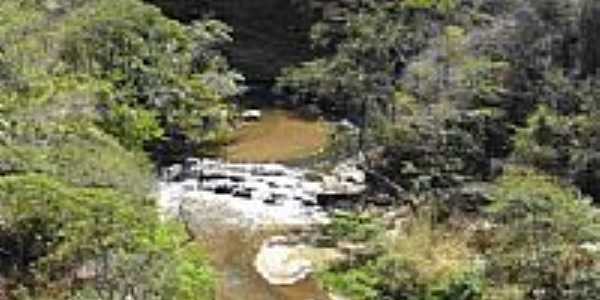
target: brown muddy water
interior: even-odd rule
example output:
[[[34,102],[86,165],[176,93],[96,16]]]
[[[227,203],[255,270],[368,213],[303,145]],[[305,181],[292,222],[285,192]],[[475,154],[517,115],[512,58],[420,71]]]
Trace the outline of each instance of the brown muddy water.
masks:
[[[255,272],[244,272],[234,268],[224,270],[222,281],[217,294],[217,300],[328,300],[325,294],[320,289],[314,280],[309,279],[293,286],[285,287],[270,286],[260,275]]]
[[[258,249],[263,240],[275,233],[255,232],[248,229],[221,229],[206,237],[202,242],[208,250],[209,254],[213,260],[215,267],[220,274],[220,278],[217,290],[217,300],[329,300],[326,293],[322,290],[314,279],[310,278],[295,285],[289,286],[272,286],[256,272],[253,266],[253,262]]]

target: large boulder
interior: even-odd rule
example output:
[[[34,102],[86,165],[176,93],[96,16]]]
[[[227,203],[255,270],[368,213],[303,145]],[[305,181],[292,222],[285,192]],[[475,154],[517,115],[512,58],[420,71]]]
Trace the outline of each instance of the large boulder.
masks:
[[[292,285],[307,279],[313,271],[312,263],[306,259],[300,258],[296,255],[298,246],[291,245],[285,237],[276,236],[269,239],[264,242],[257,255],[254,264],[257,271],[264,279],[272,285]]]

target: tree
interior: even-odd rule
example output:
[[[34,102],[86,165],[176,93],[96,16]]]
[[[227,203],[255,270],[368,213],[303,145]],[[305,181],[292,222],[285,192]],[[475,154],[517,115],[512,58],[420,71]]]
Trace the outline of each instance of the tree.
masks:
[[[216,49],[231,39],[229,26],[214,20],[195,23],[189,26],[167,19],[158,8],[142,4],[137,1],[129,0],[115,3],[111,1],[102,1],[78,20],[83,23],[69,24],[66,40],[60,53],[70,72],[87,75],[111,83],[112,90],[101,104],[105,110],[104,128],[124,141],[131,141],[125,145],[150,145],[163,142],[157,137],[169,139],[173,142],[187,142],[173,140],[176,135],[184,136],[192,144],[210,144],[218,140],[212,136],[219,136],[229,130],[227,123],[223,122],[222,111],[228,111],[226,97],[231,97],[242,91],[237,84],[244,78],[230,70],[225,60]],[[126,134],[123,130],[111,127],[114,120],[126,117],[131,130],[137,132],[135,137]],[[204,126],[202,119],[206,121],[218,126]],[[137,115],[137,122],[132,122],[133,115]]]
[[[198,133],[197,120],[202,116],[212,116],[225,106],[223,98],[236,93],[237,79],[217,54],[218,42],[229,32],[222,23],[206,22],[201,25],[185,26],[162,16],[159,11],[138,1],[89,0],[68,0],[46,1],[19,0],[0,2],[0,162],[0,275],[3,291],[16,299],[214,299],[214,275],[202,251],[190,239],[182,225],[160,220],[154,198],[150,197],[153,183],[152,164],[143,150],[149,141],[161,138],[166,129],[193,131],[198,139],[213,140],[208,129]],[[160,106],[156,91],[173,96],[174,102]]]
[[[47,292],[44,287],[53,285],[78,292],[77,281],[82,281],[83,286],[92,287],[100,299],[113,295],[131,295],[136,299],[210,299],[213,291],[213,275],[204,258],[193,244],[189,244],[182,228],[178,225],[160,223],[152,200],[137,199],[109,189],[91,189],[72,187],[44,175],[25,175],[21,176],[4,177],[0,179],[0,206],[3,212],[0,217],[3,221],[0,231],[0,249],[4,256],[0,270],[1,274],[16,285],[26,287],[32,295],[42,296]],[[88,275],[78,275],[82,272],[92,273]]]
[[[501,227],[496,229],[495,246],[488,251],[489,266],[487,270],[494,280],[525,286],[532,299],[568,299],[571,294],[569,286],[574,274],[593,270],[594,266],[587,253],[578,247],[585,242],[596,242],[600,240],[596,230],[600,224],[590,205],[590,199],[582,198],[577,190],[563,184],[557,179],[526,168],[512,168],[496,182],[497,188],[493,196],[493,203],[488,210]]]
[[[600,21],[598,17],[600,14],[600,5],[597,1],[589,0],[583,0],[581,7],[580,34],[582,41],[581,65],[583,69],[583,73],[587,75],[596,75],[600,66],[600,39],[597,34],[598,30],[600,30]]]
[[[416,12],[411,9],[406,10],[393,3],[383,3],[376,1],[362,1],[353,5],[343,14],[345,26],[337,26],[335,22],[317,24],[314,28],[313,36],[315,44],[327,48],[334,48],[333,53],[322,58],[306,63],[303,67],[286,69],[278,81],[278,87],[282,90],[290,92],[304,102],[317,101],[325,111],[352,118],[359,122],[364,122],[365,106],[376,115],[377,111],[388,112],[391,105],[390,100],[395,92],[396,81],[408,57],[412,57],[425,47],[426,38],[433,34],[430,26],[422,26],[428,19],[427,14]]]

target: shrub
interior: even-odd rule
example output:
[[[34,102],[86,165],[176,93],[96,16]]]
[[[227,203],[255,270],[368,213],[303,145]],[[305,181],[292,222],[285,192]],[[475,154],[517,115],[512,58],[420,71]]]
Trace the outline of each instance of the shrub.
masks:
[[[331,223],[326,225],[323,232],[336,240],[356,242],[365,242],[374,239],[384,230],[382,225],[378,221],[371,217],[352,214],[336,214]]]
[[[485,281],[471,249],[467,245],[467,237],[460,233],[441,228],[433,228],[430,222],[425,218],[420,218],[409,226],[405,235],[394,237],[386,236],[377,241],[383,250],[382,254],[360,265],[338,265],[326,271],[321,277],[324,284],[338,292],[356,300],[387,299],[450,300],[461,299],[470,300],[481,299]]]
[[[487,251],[488,264],[487,273],[494,281],[521,286],[527,294],[542,293],[537,299],[564,299],[569,293],[568,285],[579,270],[591,267],[595,262],[579,247],[582,243],[600,241],[598,230],[600,224],[588,199],[582,197],[576,189],[562,183],[556,178],[525,168],[514,167],[508,170],[497,182],[497,186],[492,198],[494,202],[488,210],[491,215],[500,226],[495,231],[494,245]]]

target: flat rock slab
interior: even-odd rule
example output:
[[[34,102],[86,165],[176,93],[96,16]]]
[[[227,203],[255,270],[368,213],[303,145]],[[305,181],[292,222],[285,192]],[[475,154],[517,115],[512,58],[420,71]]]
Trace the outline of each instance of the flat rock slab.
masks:
[[[257,255],[254,264],[257,271],[266,281],[273,285],[293,285],[308,278],[313,271],[312,263],[305,259],[295,257],[296,250],[296,246],[286,244],[285,237],[274,237],[264,242]]]

